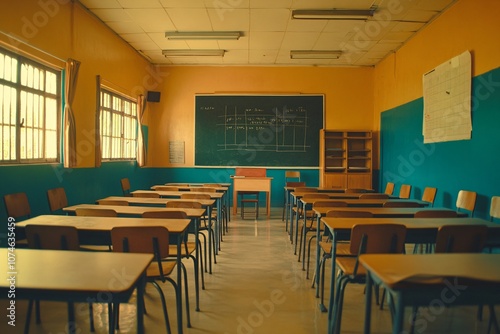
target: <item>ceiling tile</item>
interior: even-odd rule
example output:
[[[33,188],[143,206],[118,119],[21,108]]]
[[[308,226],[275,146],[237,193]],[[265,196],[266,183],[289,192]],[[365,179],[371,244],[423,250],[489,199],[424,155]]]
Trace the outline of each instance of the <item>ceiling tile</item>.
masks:
[[[96,9],[92,11],[96,15],[103,21],[106,22],[114,21],[115,22],[121,22],[132,21],[132,18],[128,15],[124,9]]]
[[[174,29],[174,25],[167,14],[163,9],[125,9],[126,13],[138,24],[143,28],[145,32],[163,32]]]
[[[117,0],[123,8],[130,9],[128,8],[136,9],[157,8],[162,8],[162,6],[159,0]]]
[[[211,31],[212,29],[211,23],[206,9],[190,8],[173,8],[171,9],[167,9],[167,12],[174,25],[174,30],[181,31]]]
[[[266,10],[262,9],[252,9],[250,12],[250,27],[252,31],[267,31],[272,32],[281,31],[285,31],[290,17],[290,11],[286,9],[270,9]]]
[[[302,33],[300,32],[286,32],[281,47],[286,50],[286,49],[291,50],[311,50],[313,47],[319,36],[319,33],[307,32]]]
[[[85,7],[90,9],[105,8],[110,9],[117,8],[121,8],[123,7],[119,4],[117,0],[80,0],[80,1]]]
[[[249,17],[249,9],[234,9],[230,11],[221,11],[214,9],[208,9],[208,14],[214,31],[248,31],[250,26]]]
[[[250,41],[249,45],[251,49],[279,49],[280,46],[284,37],[284,32],[252,32],[250,36]]]
[[[143,33],[144,31],[138,24],[132,21],[124,21],[122,22],[107,22],[106,24],[114,31],[119,34]]]

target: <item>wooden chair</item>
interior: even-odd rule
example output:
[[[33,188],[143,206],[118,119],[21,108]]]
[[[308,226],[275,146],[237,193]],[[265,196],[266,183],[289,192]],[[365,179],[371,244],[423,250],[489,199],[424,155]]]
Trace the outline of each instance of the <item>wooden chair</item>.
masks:
[[[477,196],[476,192],[464,190],[460,190],[458,194],[456,204],[457,212],[460,212],[461,210],[465,210],[469,212],[471,217],[473,216],[476,200],[476,196]]]
[[[480,253],[483,251],[487,237],[488,229],[487,225],[474,225],[443,225],[438,230],[435,243],[435,253]],[[412,319],[410,333],[414,333],[413,332],[418,310],[418,307],[414,306],[412,313]],[[494,317],[494,311],[493,306],[490,305],[490,327],[492,324],[492,320]],[[481,305],[478,311],[478,317],[480,317],[481,311]]]
[[[82,216],[103,217],[117,217],[117,212],[114,210],[110,209],[90,208],[76,208],[75,211],[76,216]]]
[[[64,188],[60,187],[59,188],[55,188],[47,190],[47,197],[49,205],[50,212],[53,214],[54,213],[58,213],[62,212],[62,209],[68,206],[68,202],[66,194]]]
[[[360,199],[388,199],[391,197],[387,194],[375,193],[364,193],[359,196]]]
[[[181,253],[181,258],[188,258],[192,259],[194,266],[195,287],[196,297],[196,310],[199,311],[199,283],[197,279],[199,272],[199,260],[197,256],[196,257],[197,244],[188,240],[188,236],[187,233],[185,238],[182,242]],[[188,218],[185,212],[181,210],[177,211],[147,211],[142,214],[142,218],[153,218],[176,219],[188,219]],[[178,254],[177,250],[177,246],[173,244],[169,246],[169,257],[176,258]],[[188,229],[188,233],[194,234],[194,229],[191,225]],[[203,271],[203,266],[202,261],[200,261],[202,269]]]
[[[197,192],[207,192],[212,193],[217,191],[216,188],[210,187],[197,187],[195,188],[191,188],[190,191]]]
[[[353,226],[351,231],[350,252],[358,255],[355,257],[336,257],[336,264],[339,269],[339,274],[337,278],[336,290],[334,304],[334,312],[333,316],[335,327],[334,333],[340,333],[344,295],[347,284],[352,283],[364,284],[366,279],[366,271],[364,267],[359,264],[359,256],[363,254],[376,254],[403,253],[405,244],[406,228],[404,225],[396,224],[361,224]]]
[[[284,190],[283,208],[282,217],[282,221],[284,220],[285,216],[285,212],[290,212],[287,210],[289,210],[291,203],[288,202],[286,196],[288,195],[286,190]],[[294,188],[306,187],[306,183],[301,181],[302,182],[298,182],[292,181],[290,182],[286,182],[285,185],[287,187],[296,187]],[[288,231],[288,226],[286,226],[286,231]]]
[[[142,193],[133,193],[133,197],[150,198],[160,198],[160,194],[155,192],[144,192]]]
[[[399,198],[404,199],[408,199],[410,198],[411,190],[411,185],[406,184],[402,184],[404,185],[401,185],[399,194]]]
[[[79,251],[80,247],[78,234],[78,230],[72,226],[37,225],[31,225],[29,224],[25,226],[25,231],[29,248],[35,249],[58,250]],[[37,325],[41,323],[40,304],[38,300],[29,299],[24,333],[29,333],[30,322],[33,306],[35,303],[35,316]],[[93,332],[94,330],[93,308],[91,303],[89,303],[90,325],[90,331]],[[68,302],[68,309],[73,309],[74,307],[72,302]]]
[[[336,208],[347,207],[347,203],[342,201],[329,201],[319,200],[314,202],[313,209],[318,208],[332,208],[332,209]],[[312,241],[316,239],[316,233],[315,233],[308,239],[307,256],[307,261],[305,261],[305,238],[303,248],[304,255],[302,258],[303,266],[303,270],[306,264],[306,279],[310,278],[309,277],[310,255]],[[316,232],[318,227],[317,224],[317,216],[313,214],[311,222],[307,227],[306,233],[306,237],[308,232]],[[320,226],[320,230],[324,231],[323,226]],[[302,233],[301,235],[300,244],[302,244]],[[299,258],[301,253],[299,249]]]
[[[106,205],[123,206],[129,206],[129,202],[128,201],[118,200],[101,200],[97,203],[100,205]]]
[[[130,183],[128,178],[122,178],[120,181],[123,194],[123,196],[131,196],[130,191],[131,190]]]
[[[171,330],[164,293],[157,281],[163,282],[167,281],[171,283],[176,293],[176,300],[179,302],[182,297],[177,292],[177,283],[170,277],[176,265],[176,261],[165,261],[170,255],[169,231],[165,227],[155,226],[143,226],[139,227],[116,227],[111,230],[111,238],[114,252],[150,253],[154,255],[154,261],[151,263],[146,272],[146,280],[154,286],[160,295],[167,333],[171,334]],[[189,314],[187,277],[184,272],[187,315]],[[118,319],[118,305],[115,305],[113,319]]]
[[[305,228],[312,224],[315,216],[312,210],[304,210],[304,206],[297,206],[292,209],[292,223],[296,218],[294,217],[298,216],[298,219],[301,223],[296,230],[294,254],[297,254],[297,249],[298,235],[300,232],[301,238]],[[316,192],[306,193],[301,198],[306,201],[321,200],[329,200],[329,195],[325,193],[320,193]],[[302,239],[300,239],[299,250],[299,262],[300,260],[300,251],[302,248]],[[311,223],[308,222],[310,219]]]
[[[314,276],[319,275],[320,293],[320,298],[321,300],[320,305],[324,305],[324,288],[325,266],[326,261],[331,258],[332,244],[329,231],[325,230],[325,239],[318,243],[322,253],[319,266]],[[349,211],[335,210],[335,209],[327,212],[325,217],[348,218],[373,218],[373,213],[366,211]],[[336,256],[340,257],[345,256],[349,256],[351,257],[356,256],[356,253],[351,253],[350,246],[350,242],[336,242]],[[313,288],[316,280],[313,278]],[[323,308],[322,311],[325,312],[327,308]]]
[[[388,195],[392,195],[394,191],[395,185],[393,182],[387,182],[386,187],[384,193]]]
[[[426,202],[430,203],[430,206],[433,206],[435,198],[437,192],[437,188],[430,187],[426,187],[424,190],[421,200]]]
[[[16,193],[4,195],[4,202],[6,210],[8,216],[16,219],[16,221],[20,219],[30,218],[31,212],[30,205],[26,193],[22,192],[20,193]]]
[[[491,199],[490,210],[489,215],[490,213],[490,221],[492,221],[492,222],[496,219],[500,218],[500,196],[493,196]]]
[[[421,205],[419,203],[405,200],[406,201],[388,201],[383,204],[383,207],[391,207],[410,208],[421,207]]]
[[[414,214],[414,218],[454,218],[458,217],[457,212],[450,210],[421,210],[423,211],[418,211]],[[434,242],[424,244],[415,244],[414,246],[413,253],[426,253],[431,253],[434,248]],[[425,252],[424,251],[424,245],[425,247]]]

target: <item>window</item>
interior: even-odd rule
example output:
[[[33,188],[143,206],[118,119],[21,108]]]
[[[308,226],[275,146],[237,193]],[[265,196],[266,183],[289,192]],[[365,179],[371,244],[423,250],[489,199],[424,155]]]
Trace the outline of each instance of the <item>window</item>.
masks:
[[[137,106],[136,102],[105,89],[101,89],[101,111],[100,124],[102,159],[105,160],[131,160],[136,158],[137,126]]]
[[[1,140],[0,153],[0,163],[6,164],[11,163],[28,163],[55,162],[59,161],[60,148],[61,86],[61,76],[59,71],[50,68],[19,55],[0,49],[0,136]]]

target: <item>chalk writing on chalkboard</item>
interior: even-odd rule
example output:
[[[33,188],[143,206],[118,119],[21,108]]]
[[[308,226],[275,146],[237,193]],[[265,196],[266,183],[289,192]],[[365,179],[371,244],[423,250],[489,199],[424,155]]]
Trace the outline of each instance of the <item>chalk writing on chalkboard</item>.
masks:
[[[319,131],[323,126],[323,95],[263,96],[237,96],[201,95],[196,97],[195,156],[195,165],[202,165],[278,166],[318,166],[319,152]]]

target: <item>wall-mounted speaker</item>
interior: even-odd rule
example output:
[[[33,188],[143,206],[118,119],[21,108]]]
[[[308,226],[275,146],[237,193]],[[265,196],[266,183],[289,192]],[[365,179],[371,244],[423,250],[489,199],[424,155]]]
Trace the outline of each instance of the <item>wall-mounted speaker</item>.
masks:
[[[160,99],[161,93],[157,91],[148,91],[147,94],[147,102],[160,102]]]

